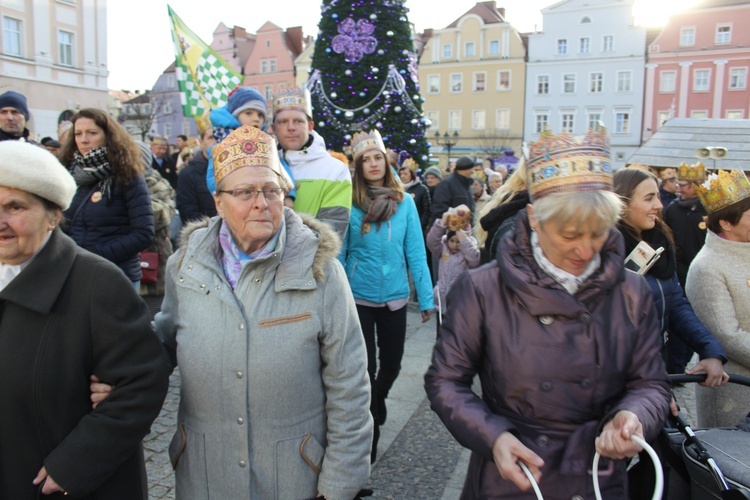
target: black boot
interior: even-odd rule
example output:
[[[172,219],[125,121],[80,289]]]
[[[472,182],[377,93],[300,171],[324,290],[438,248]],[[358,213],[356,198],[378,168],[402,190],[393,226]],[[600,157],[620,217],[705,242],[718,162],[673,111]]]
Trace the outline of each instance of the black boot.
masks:
[[[377,458],[377,446],[379,438],[380,433],[379,429],[379,425],[375,422],[373,432],[373,437],[371,451],[371,465],[375,462]]]
[[[377,400],[377,406],[376,421],[379,426],[384,424],[386,422],[387,414],[387,410],[385,402],[386,398],[383,394],[378,393],[376,396]]]

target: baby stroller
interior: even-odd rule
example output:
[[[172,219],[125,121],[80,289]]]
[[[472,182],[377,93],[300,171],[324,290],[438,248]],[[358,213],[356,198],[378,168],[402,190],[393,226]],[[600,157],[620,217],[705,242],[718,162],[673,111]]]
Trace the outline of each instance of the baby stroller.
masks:
[[[667,496],[667,500],[704,500],[717,499],[732,500],[739,499],[750,500],[750,419],[746,419],[747,423],[733,427],[692,430],[682,417],[671,417],[673,427],[665,428],[663,435],[665,460],[670,466]],[[671,384],[701,382],[705,380],[706,374],[700,375],[670,375]],[[750,386],[750,378],[730,375],[729,383],[733,383]]]

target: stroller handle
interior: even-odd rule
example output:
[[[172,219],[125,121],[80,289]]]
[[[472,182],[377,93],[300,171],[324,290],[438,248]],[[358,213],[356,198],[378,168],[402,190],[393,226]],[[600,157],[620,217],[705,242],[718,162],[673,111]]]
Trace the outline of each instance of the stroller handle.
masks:
[[[707,377],[707,374],[696,374],[692,375],[682,374],[670,374],[668,376],[672,385],[680,383],[699,383],[705,381]],[[742,376],[730,373],[728,383],[732,383],[750,387],[750,377]]]

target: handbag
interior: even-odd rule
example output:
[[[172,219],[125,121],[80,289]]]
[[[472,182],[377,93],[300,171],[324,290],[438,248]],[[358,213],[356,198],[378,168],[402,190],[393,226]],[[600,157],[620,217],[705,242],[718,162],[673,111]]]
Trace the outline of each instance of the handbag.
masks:
[[[159,264],[159,252],[143,251],[140,254],[140,263],[142,274],[141,283],[148,284],[156,283],[158,274]]]

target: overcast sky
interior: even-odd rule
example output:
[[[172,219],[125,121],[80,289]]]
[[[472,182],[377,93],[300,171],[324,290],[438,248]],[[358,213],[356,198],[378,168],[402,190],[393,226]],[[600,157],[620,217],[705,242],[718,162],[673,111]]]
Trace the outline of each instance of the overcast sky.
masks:
[[[107,2],[109,88],[130,90],[151,88],[164,69],[175,60],[171,36],[171,28],[167,11],[167,3],[197,35],[207,43],[211,42],[213,32],[221,21],[230,26],[240,26],[253,33],[267,21],[271,21],[283,28],[302,25],[306,35],[316,35],[320,14],[320,2],[316,0],[170,0],[130,0]],[[407,0],[408,16],[419,32],[429,28],[442,29],[472,7],[476,0],[453,0],[446,2],[431,0]],[[520,31],[542,29],[541,9],[557,2],[550,0],[499,0],[497,4],[506,8],[506,19]],[[657,25],[664,22],[668,12],[695,2],[695,0],[636,0],[636,14],[644,24]]]

